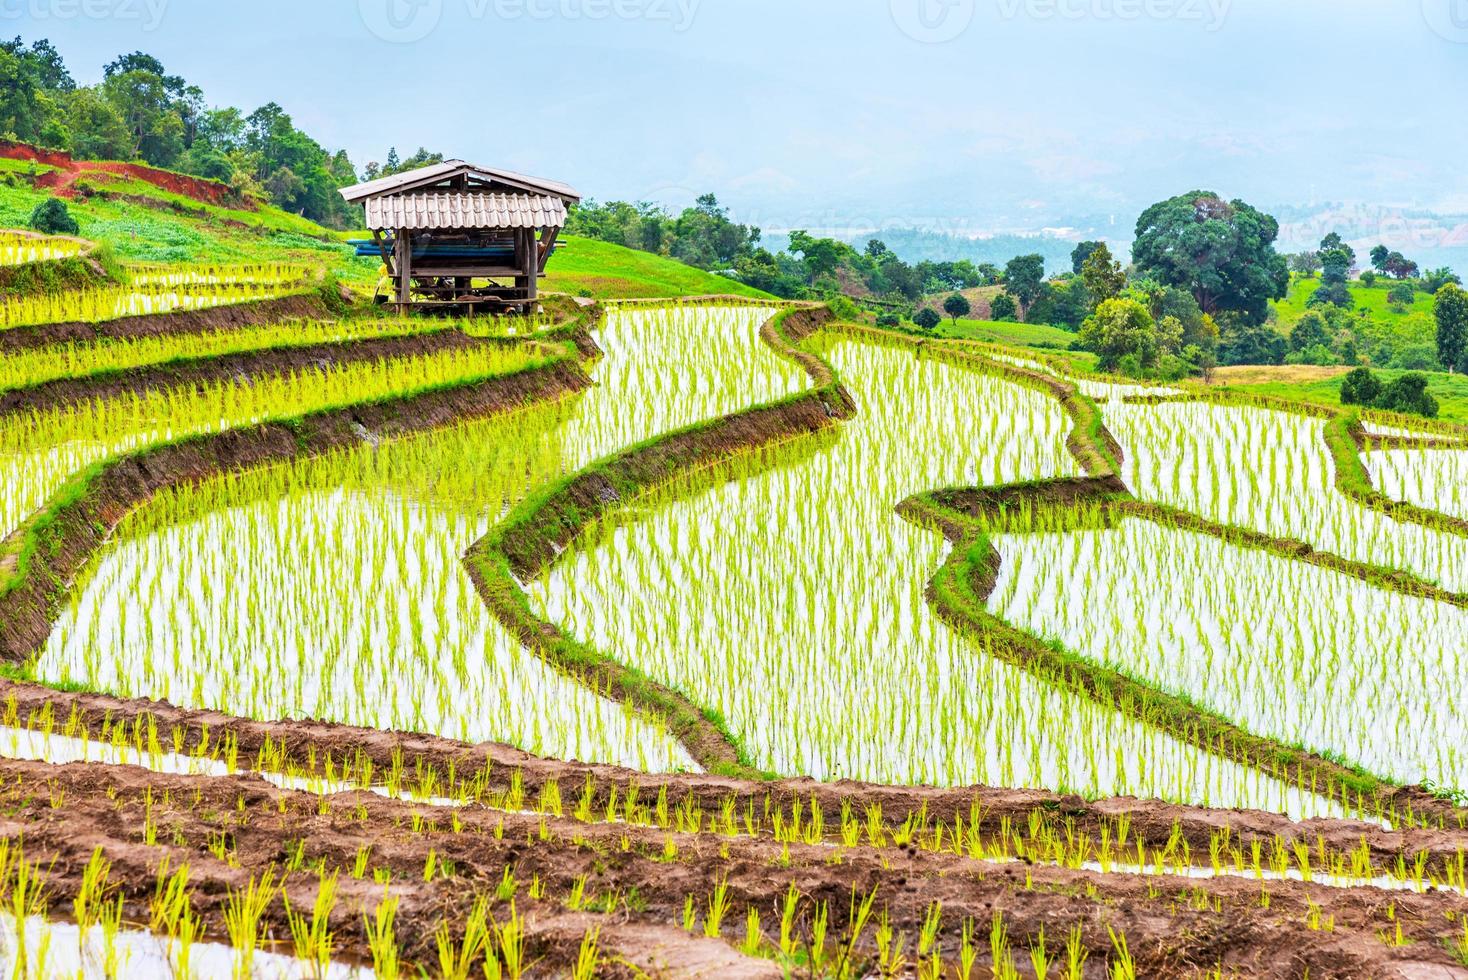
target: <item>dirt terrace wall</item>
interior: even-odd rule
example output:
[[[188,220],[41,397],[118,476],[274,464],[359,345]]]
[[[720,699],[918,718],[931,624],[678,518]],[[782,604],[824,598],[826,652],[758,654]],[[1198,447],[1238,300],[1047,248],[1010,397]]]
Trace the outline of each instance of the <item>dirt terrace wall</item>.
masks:
[[[294,319],[328,319],[334,314],[320,293],[312,292],[263,300],[198,309],[127,317],[93,323],[79,321],[23,326],[0,330],[0,354],[60,344],[217,332],[239,327],[273,323]]]
[[[73,578],[128,512],[164,488],[200,482],[218,474],[315,457],[365,441],[430,430],[464,419],[483,417],[590,386],[589,378],[574,361],[567,359],[512,374],[392,399],[362,403],[281,422],[192,438],[109,460],[76,477],[57,497],[53,508],[34,518],[0,544],[0,575],[10,579],[0,584],[0,659],[18,664],[33,655],[44,643]]]

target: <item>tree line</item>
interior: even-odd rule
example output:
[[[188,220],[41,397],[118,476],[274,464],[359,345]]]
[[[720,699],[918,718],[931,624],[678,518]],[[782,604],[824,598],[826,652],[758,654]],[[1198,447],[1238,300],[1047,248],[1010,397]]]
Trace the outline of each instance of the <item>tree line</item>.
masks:
[[[360,209],[347,204],[336,191],[359,181],[443,159],[424,150],[401,162],[393,150],[384,164],[369,163],[360,175],[344,150],[330,151],[296,127],[290,115],[274,101],[247,113],[235,107],[210,107],[201,88],[168,71],[157,58],[142,52],[125,53],[104,66],[99,84],[78,85],[57,49],[44,38],[28,45],[20,37],[0,42],[0,137],[69,152],[75,159],[140,161],[152,166],[219,181],[329,227],[346,228],[360,224]]]

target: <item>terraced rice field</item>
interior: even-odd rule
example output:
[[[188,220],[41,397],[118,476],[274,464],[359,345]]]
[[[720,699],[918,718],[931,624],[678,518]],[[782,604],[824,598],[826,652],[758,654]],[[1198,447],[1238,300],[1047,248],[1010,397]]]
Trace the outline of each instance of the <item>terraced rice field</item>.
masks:
[[[214,326],[158,316],[127,337],[26,342],[0,363],[0,642],[0,966],[17,976],[800,976],[823,977],[1461,976],[1468,958],[1468,725],[1460,706],[1468,609],[1461,448],[1350,420],[1064,376],[1022,355],[836,324],[824,308],[661,302],[592,309],[557,300],[536,318],[472,325],[347,315]],[[310,278],[287,267],[134,269],[133,294],[239,303]],[[116,316],[118,297],[78,293],[3,314],[11,327]]]
[[[0,266],[33,263],[71,257],[80,254],[83,248],[81,243],[70,239],[0,232]]]

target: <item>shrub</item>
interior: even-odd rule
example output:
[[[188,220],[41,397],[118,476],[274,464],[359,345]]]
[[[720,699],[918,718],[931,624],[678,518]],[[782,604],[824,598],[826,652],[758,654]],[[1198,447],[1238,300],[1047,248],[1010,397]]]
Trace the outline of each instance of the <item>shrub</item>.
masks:
[[[1370,369],[1362,367],[1347,374],[1342,384],[1340,396],[1343,405],[1373,405],[1382,392],[1382,383]]]
[[[943,305],[944,310],[956,323],[959,318],[969,316],[971,312],[971,305],[967,298],[959,293],[955,293],[946,298]]]
[[[1435,418],[1439,410],[1439,405],[1436,399],[1427,393],[1428,377],[1422,373],[1412,372],[1400,376],[1385,387],[1375,402],[1375,407],[1383,410],[1418,415],[1428,418]]]
[[[1410,306],[1415,300],[1415,290],[1411,283],[1399,283],[1391,288],[1387,297],[1389,303],[1398,306]]]
[[[45,234],[75,235],[80,231],[76,221],[70,214],[65,202],[53,196],[38,204],[31,214],[30,224],[32,228]]]
[[[1005,293],[1001,293],[992,300],[990,306],[990,316],[993,321],[1013,321],[1018,313],[1018,306],[1014,298]]]
[[[1360,279],[1363,284],[1369,288],[1374,286],[1378,275],[1374,271],[1368,270],[1361,274]]]
[[[926,331],[933,331],[941,322],[941,317],[937,312],[930,308],[924,308],[914,317],[914,322],[917,326]]]
[[[878,327],[889,328],[895,328],[900,326],[900,317],[894,313],[883,313],[877,316],[876,324]]]

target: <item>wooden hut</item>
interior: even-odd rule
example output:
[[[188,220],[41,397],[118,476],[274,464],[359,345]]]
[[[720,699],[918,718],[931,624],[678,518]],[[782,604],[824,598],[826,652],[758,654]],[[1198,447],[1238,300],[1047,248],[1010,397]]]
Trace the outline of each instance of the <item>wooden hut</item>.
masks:
[[[537,299],[538,283],[566,220],[568,206],[580,200],[579,192],[565,184],[453,160],[363,183],[339,191],[348,202],[364,204],[371,241],[355,242],[359,255],[381,256],[395,287],[390,301],[402,312],[422,308],[460,307],[471,313],[484,306],[528,308]]]

